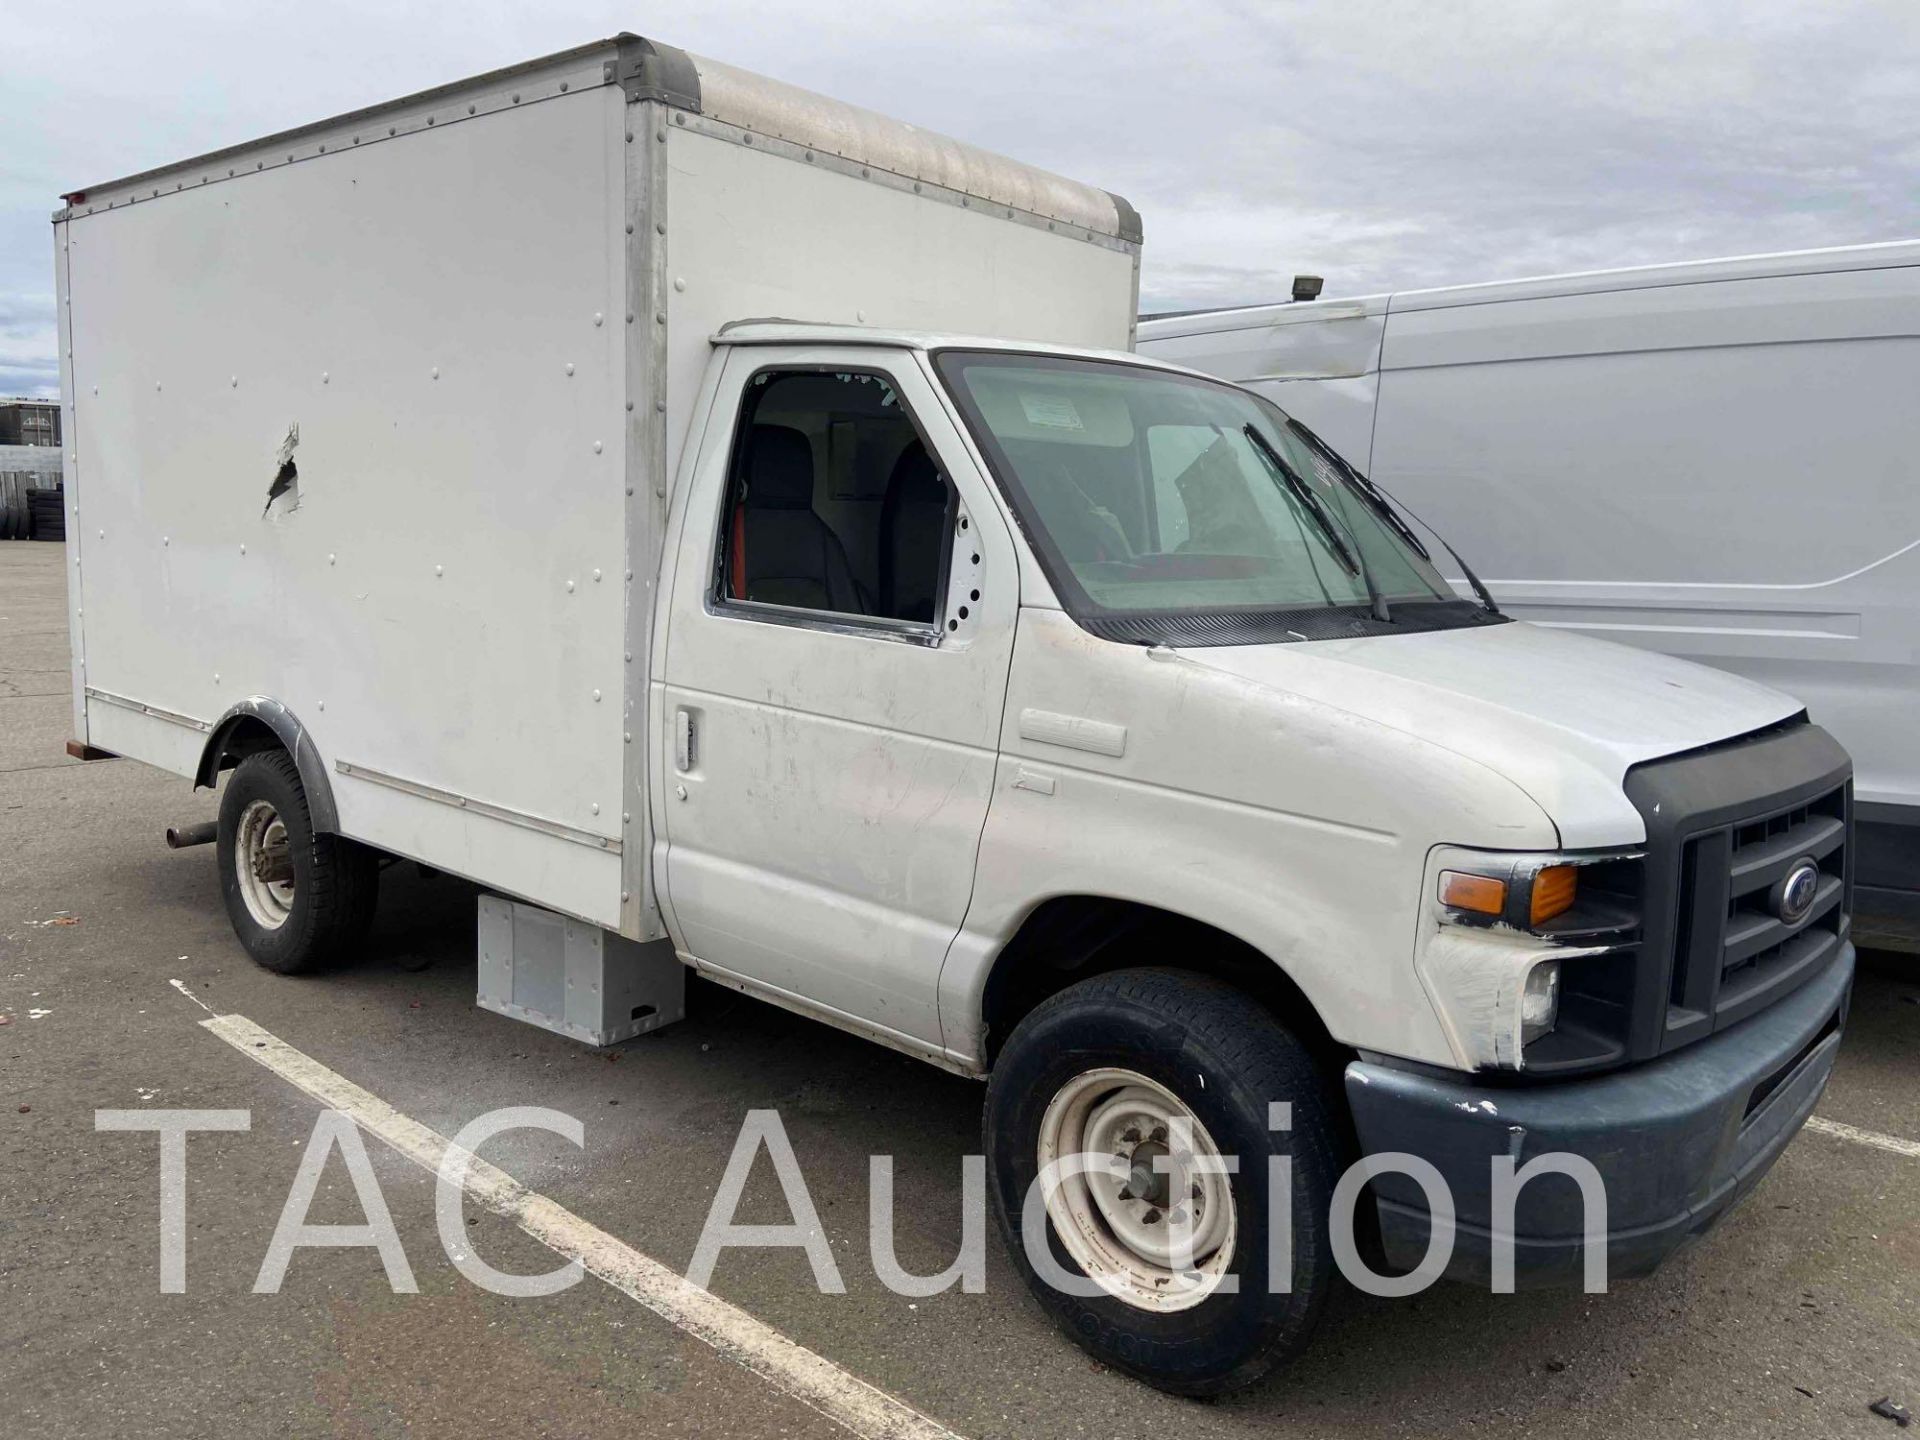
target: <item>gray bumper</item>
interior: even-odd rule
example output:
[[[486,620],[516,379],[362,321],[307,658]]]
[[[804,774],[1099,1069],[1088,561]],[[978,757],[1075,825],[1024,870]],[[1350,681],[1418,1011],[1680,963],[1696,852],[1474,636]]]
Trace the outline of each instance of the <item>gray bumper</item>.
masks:
[[[1458,1222],[1448,1276],[1487,1285],[1491,1278],[1491,1160],[1512,1154],[1520,1165],[1546,1153],[1569,1152],[1590,1161],[1606,1184],[1609,1279],[1647,1274],[1679,1247],[1708,1228],[1755,1186],[1811,1112],[1824,1089],[1838,1050],[1854,973],[1854,947],[1846,944],[1826,970],[1774,1005],[1734,1027],[1651,1062],[1599,1077],[1533,1086],[1488,1086],[1361,1061],[1348,1065],[1344,1081],[1363,1153],[1406,1152],[1431,1162],[1451,1187]],[[1584,1214],[1580,1190],[1562,1175],[1542,1175],[1523,1186],[1514,1212],[1515,1282],[1522,1287],[1581,1282]],[[1372,1182],[1388,1262],[1410,1270],[1425,1256],[1431,1226],[1423,1193],[1415,1181],[1393,1172]]]

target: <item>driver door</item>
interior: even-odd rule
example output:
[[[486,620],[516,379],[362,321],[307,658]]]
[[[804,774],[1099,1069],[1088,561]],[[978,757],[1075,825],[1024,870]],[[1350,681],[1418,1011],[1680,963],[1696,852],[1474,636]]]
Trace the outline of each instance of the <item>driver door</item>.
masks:
[[[1014,544],[918,353],[874,348],[737,346],[727,358],[682,515],[661,676],[667,897],[688,960],[718,977],[918,1049],[938,1048],[937,975],[971,898],[976,853],[992,789],[1018,599]]]

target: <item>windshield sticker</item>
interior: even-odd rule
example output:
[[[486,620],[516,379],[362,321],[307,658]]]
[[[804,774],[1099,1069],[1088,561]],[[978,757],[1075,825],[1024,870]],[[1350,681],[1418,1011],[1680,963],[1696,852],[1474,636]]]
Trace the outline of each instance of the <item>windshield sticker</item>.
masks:
[[[1020,399],[1027,422],[1036,426],[1084,432],[1085,427],[1072,401],[1067,396],[1021,392]]]

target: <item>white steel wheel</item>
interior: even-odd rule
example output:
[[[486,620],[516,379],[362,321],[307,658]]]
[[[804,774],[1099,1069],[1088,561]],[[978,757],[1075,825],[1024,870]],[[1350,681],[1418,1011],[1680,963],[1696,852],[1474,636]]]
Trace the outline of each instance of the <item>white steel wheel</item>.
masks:
[[[277,930],[285,924],[294,909],[295,886],[288,830],[278,811],[267,800],[255,799],[246,806],[236,828],[233,858],[239,892],[250,918],[264,930]]]
[[[352,954],[368,932],[377,896],[379,858],[371,850],[340,835],[314,830],[311,809],[294,759],[277,747],[245,755],[234,769],[221,798],[216,844],[222,898],[237,938],[257,964],[280,975],[303,973]]]
[[[1205,1126],[1170,1089],[1136,1071],[1103,1067],[1076,1075],[1056,1092],[1041,1118],[1036,1156],[1049,1219],[1062,1246],[1087,1275],[1113,1297],[1142,1310],[1167,1314],[1193,1307],[1211,1295],[1232,1264],[1238,1228],[1230,1181],[1219,1150]]]

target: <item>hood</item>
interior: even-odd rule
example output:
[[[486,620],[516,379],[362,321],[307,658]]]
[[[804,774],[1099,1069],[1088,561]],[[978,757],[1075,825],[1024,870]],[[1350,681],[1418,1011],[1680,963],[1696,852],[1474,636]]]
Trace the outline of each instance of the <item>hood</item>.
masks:
[[[1187,648],[1181,658],[1260,685],[1293,693],[1413,734],[1486,765],[1522,787],[1552,818],[1567,848],[1634,844],[1644,840],[1644,828],[1621,788],[1627,769],[1642,762],[1737,737],[1789,718],[1804,708],[1789,696],[1733,675],[1656,653],[1519,622],[1453,630],[1280,645]]]

